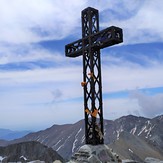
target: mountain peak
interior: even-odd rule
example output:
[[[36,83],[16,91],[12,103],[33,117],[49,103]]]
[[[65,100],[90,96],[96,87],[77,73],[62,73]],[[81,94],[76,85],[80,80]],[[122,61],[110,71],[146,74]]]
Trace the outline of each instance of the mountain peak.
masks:
[[[153,119],[157,119],[161,121],[163,121],[163,115],[158,115],[158,116],[153,118]]]
[[[130,136],[127,141],[131,141],[138,138],[138,142],[140,138],[143,142],[144,142],[153,146],[151,147],[158,150],[162,153],[163,156],[162,150],[163,152],[163,125],[162,116],[159,116],[155,118],[151,119],[142,117],[138,117],[133,115],[127,115],[129,116],[124,116],[120,118],[113,121],[109,120],[104,120],[104,138],[105,144],[110,144],[114,142],[119,141],[122,137],[123,135],[123,140],[127,139],[128,136]],[[77,151],[81,146],[85,144],[85,135],[84,120],[81,120],[73,124],[55,125],[45,130],[40,131],[35,133],[31,133],[18,140],[11,141],[8,143],[15,143],[27,141],[38,141],[43,144],[47,146],[51,147],[55,150],[63,157],[67,159],[71,157],[73,153]],[[154,155],[150,157],[156,157],[158,156]],[[149,149],[148,147],[147,150]]]

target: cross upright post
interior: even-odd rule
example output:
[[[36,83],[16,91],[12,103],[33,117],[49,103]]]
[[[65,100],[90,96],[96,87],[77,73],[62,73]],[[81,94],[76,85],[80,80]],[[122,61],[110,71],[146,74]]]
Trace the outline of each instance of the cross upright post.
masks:
[[[77,57],[81,55],[83,56],[83,82],[80,84],[83,86],[84,94],[84,103],[85,125],[85,136],[86,144],[96,145],[104,143],[103,114],[102,91],[101,68],[100,53],[100,49],[114,45],[123,42],[123,36],[122,29],[114,26],[109,27],[99,32],[99,17],[98,10],[93,8],[89,7],[82,11],[82,38],[65,46],[65,53],[67,57]]]

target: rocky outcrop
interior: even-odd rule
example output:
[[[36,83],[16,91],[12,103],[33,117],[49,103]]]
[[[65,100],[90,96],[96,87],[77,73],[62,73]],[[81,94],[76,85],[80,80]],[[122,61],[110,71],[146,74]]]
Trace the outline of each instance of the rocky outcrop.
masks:
[[[144,162],[145,163],[163,163],[163,161],[160,160],[155,158],[149,157],[147,157]]]
[[[15,144],[10,145],[5,147],[0,147],[0,157],[4,159],[1,159],[2,162],[29,162],[35,160],[39,160],[43,161],[47,163],[51,163],[55,161],[55,160],[59,160],[62,162],[64,162],[63,158],[55,152],[52,148],[48,148],[47,146],[40,144],[42,143],[32,141],[30,142],[26,142]]]
[[[78,152],[75,153],[69,162],[70,163],[99,163],[104,162],[102,163],[108,162],[108,163],[112,162],[117,163],[121,163],[122,161],[116,153],[115,153],[105,145],[95,145],[97,146],[89,145],[85,145],[81,147],[78,151]]]
[[[119,154],[119,155],[122,159],[126,159],[135,160],[140,162],[144,162],[145,158],[148,157],[155,157],[163,160],[163,157],[162,152],[161,152],[157,149],[156,149],[144,140],[139,137],[136,136],[128,133],[126,132],[121,132],[119,136],[119,139],[114,142],[108,146],[114,150],[112,151],[114,151]]]

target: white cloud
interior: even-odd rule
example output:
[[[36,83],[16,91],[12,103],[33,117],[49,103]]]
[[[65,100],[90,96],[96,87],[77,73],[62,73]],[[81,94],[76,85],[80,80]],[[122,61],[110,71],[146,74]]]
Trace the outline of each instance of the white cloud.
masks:
[[[39,69],[24,71],[14,72],[0,72],[0,82],[1,88],[7,88],[5,89],[7,92],[9,96],[11,92],[12,91],[7,89],[8,87],[14,89],[14,90],[13,94],[17,94],[19,91],[16,89],[22,89],[26,91],[28,94],[28,89],[30,90],[31,98],[24,98],[27,102],[27,103],[31,100],[30,104],[31,103],[35,101],[39,101],[34,98],[32,98],[33,96],[37,97],[38,96],[43,96],[47,102],[52,101],[55,99],[51,96],[49,100],[49,96],[46,96],[47,89],[51,95],[51,91],[58,89],[62,92],[63,92],[62,100],[67,99],[69,99],[81,96],[82,88],[81,90],[80,84],[82,77],[82,68],[78,68],[76,67],[75,69],[66,67],[66,68],[46,69]],[[42,101],[42,97],[38,100]],[[17,99],[19,103],[19,98],[17,98]],[[36,93],[33,92],[36,91]],[[71,90],[76,90],[74,91]]]
[[[1,118],[0,123],[1,121],[1,126],[15,130],[19,130],[23,129],[34,130],[44,129],[54,124],[74,123],[83,118],[83,103],[81,102],[57,102],[53,104],[51,103],[45,103],[47,104],[41,103],[36,103],[29,105],[25,105],[19,104],[24,101],[20,101],[25,99],[25,98],[29,97],[30,102],[32,102],[32,98],[34,98],[34,100],[38,100],[34,97],[40,93],[39,97],[43,96],[40,100],[42,99],[42,102],[44,102],[47,96],[51,95],[47,91],[45,95],[44,93],[46,92],[39,92],[32,95],[32,92],[30,92],[30,96],[25,96],[21,98],[21,97],[16,95],[17,99],[16,97],[11,100],[12,96],[8,99],[8,103],[7,108],[3,105],[1,105]],[[18,99],[19,97],[19,102],[18,101],[17,97]]]
[[[63,66],[54,68],[44,69],[36,68],[31,70],[25,71],[6,71],[0,72],[0,93],[1,99],[0,103],[1,109],[0,107],[1,112],[5,115],[1,121],[7,124],[5,116],[7,115],[11,117],[13,113],[17,117],[19,117],[15,120],[15,125],[19,126],[19,123],[24,115],[25,113],[28,119],[32,113],[31,122],[24,122],[24,126],[30,126],[34,121],[38,127],[37,123],[41,122],[44,114],[49,120],[44,119],[45,124],[47,124],[46,127],[50,124],[57,123],[74,122],[82,118],[83,118],[83,101],[81,100],[77,102],[73,99],[83,96],[83,90],[79,83],[82,81],[82,64],[80,65],[71,64],[72,60],[70,58],[63,61]],[[162,83],[163,79],[162,75],[163,67],[159,62],[152,62],[146,59],[146,62],[150,63],[150,67],[146,67],[127,61],[122,58],[116,58],[109,56],[108,58],[104,57],[105,62],[109,63],[113,62],[114,64],[106,65],[108,64],[102,64],[103,93],[109,93],[119,91],[124,91],[133,90],[137,88],[145,88],[162,87]],[[108,99],[104,101],[104,117],[110,119],[117,118],[122,115],[142,113],[139,105],[138,104],[137,100],[121,99]],[[37,50],[41,52],[40,49],[36,49],[36,52],[30,51],[29,56],[25,57],[24,61],[28,61],[30,57],[35,56],[33,59],[41,58],[41,56],[33,54],[37,54]],[[45,58],[49,56],[50,60],[53,58],[50,53],[42,51],[42,57]],[[61,62],[63,56],[59,57],[58,62]],[[57,95],[61,96],[57,99],[53,99]],[[74,113],[74,117],[72,114],[64,114],[68,112]],[[19,59],[21,62],[23,59],[23,55]],[[66,117],[61,120],[59,116]],[[54,115],[48,113],[53,111]],[[10,60],[14,62],[14,58]]]
[[[120,0],[122,1],[117,0],[111,1],[113,0],[107,0],[103,1],[99,0],[95,0],[93,1],[88,1],[89,6],[91,6],[98,9],[100,12],[108,10],[116,11],[116,12],[121,14],[122,15],[126,14],[126,12],[131,13],[129,12],[133,12],[138,9],[136,8],[138,8],[142,6],[140,5],[144,3],[140,0],[129,0],[131,1],[125,0]],[[113,16],[111,15],[108,18]]]
[[[129,1],[124,0],[123,2],[119,2],[119,5],[115,4],[115,5],[112,9],[117,13],[124,15],[124,13],[128,13],[128,18],[124,19],[119,19],[119,17],[109,20],[109,16],[108,18],[108,22],[103,23],[103,26],[113,25],[118,26],[122,28],[124,33],[124,42],[125,44],[142,43],[154,42],[163,41],[163,22],[162,18],[163,12],[163,1],[159,0],[152,1],[152,0],[141,1],[137,1],[137,3],[135,0]]]
[[[103,106],[104,118],[107,119],[114,119],[118,118],[122,116],[131,114],[134,115],[139,116],[140,111],[140,107],[137,102],[136,100],[132,100],[128,98],[118,98],[116,99],[108,99],[104,100],[104,108]]]
[[[159,115],[163,114],[163,94],[159,94],[153,95],[152,96],[141,92],[139,91],[132,91],[131,94],[131,98],[136,99],[139,106],[140,106],[140,110],[142,114],[148,117],[151,117],[152,118]]]
[[[104,87],[104,91],[108,92],[124,90],[133,90],[137,88],[145,88],[162,87],[163,85],[163,78],[161,74],[162,74],[163,68],[162,64],[159,64],[159,63],[155,66],[144,67],[142,66],[126,62],[124,61],[125,62],[120,62],[119,65],[114,65],[108,66],[104,65],[102,66],[103,72],[102,71],[103,77]]]
[[[3,65],[11,63],[15,63],[32,62],[36,62],[41,60],[44,61],[50,61],[56,63],[60,63],[61,65],[63,61],[64,63],[67,59],[64,55],[57,51],[54,51],[52,52],[42,47],[37,45],[27,44],[26,45],[24,44],[20,46],[18,45],[14,45],[10,44],[10,45],[0,46],[1,51],[0,60],[0,64]],[[37,68],[36,66],[35,68]]]
[[[37,1],[27,0],[22,1],[20,0],[14,0],[11,2],[7,0],[6,1],[0,0],[0,27],[1,25],[0,32],[0,42],[4,42],[15,43],[19,44],[22,43],[26,43],[37,42],[45,40],[60,39],[74,33],[78,33],[78,31],[74,32],[75,27],[81,27],[81,10],[89,6],[99,9],[99,12],[106,11],[114,11],[113,15],[111,12],[110,15],[106,16],[105,21],[100,25],[105,26],[116,25],[124,29],[124,39],[125,43],[149,42],[163,40],[163,22],[161,17],[163,10],[163,2],[159,0],[151,1],[146,0],[146,1],[135,0],[129,1],[124,0],[122,1],[115,0],[115,1],[108,0],[106,1],[94,0],[96,1],[79,0],[77,1],[73,0],[69,1],[65,0],[64,1],[56,0],[55,1],[51,0],[35,0]],[[115,12],[118,16],[117,17],[113,16]]]
[[[82,77],[80,72],[83,70],[79,69],[67,68],[65,69],[59,68],[57,69],[51,69],[47,70],[39,69],[27,71],[13,72],[1,72],[0,75],[0,107],[0,111],[2,116],[0,121],[1,126],[12,129],[42,129],[54,124],[55,123],[61,124],[62,123],[70,123],[75,122],[83,117],[83,104],[81,100],[80,102],[70,101],[74,98],[83,96],[82,88],[80,86],[80,80]]]
[[[36,1],[28,0],[23,1],[19,0],[15,0],[11,1],[7,0],[6,1],[0,0],[0,21],[1,19],[0,26],[1,26],[0,31],[1,35],[0,38],[0,42],[19,43],[17,44],[23,43],[38,42],[43,40],[56,39],[60,39],[64,37],[70,33],[77,25],[78,21],[80,18],[80,10],[86,5],[84,0],[79,0],[77,1],[73,0],[69,1],[65,0],[64,1],[56,0],[55,1],[51,0],[34,0]]]
[[[145,67],[122,60],[118,60],[116,64],[107,66],[106,64],[102,64],[102,70],[103,92],[110,92],[126,90],[133,90],[137,88],[144,88],[163,87],[162,83],[163,79],[162,75],[163,67],[161,64],[154,64],[154,66]],[[28,85],[44,83],[53,83],[57,86],[62,88],[62,92],[66,92],[66,97],[73,97],[71,98],[78,97],[81,95],[80,91],[77,94],[69,90],[75,87],[79,87],[80,88],[76,90],[81,90],[80,83],[82,80],[82,65],[70,65],[70,62],[64,61],[62,67],[59,67],[43,69],[38,68],[30,70],[24,71],[16,71],[0,72],[1,85],[3,84],[10,85],[12,80],[12,83],[23,85],[25,86]]]

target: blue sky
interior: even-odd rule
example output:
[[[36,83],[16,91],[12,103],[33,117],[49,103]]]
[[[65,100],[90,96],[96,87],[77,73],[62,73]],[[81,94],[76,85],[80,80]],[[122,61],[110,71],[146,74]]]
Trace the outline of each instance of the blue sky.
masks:
[[[89,6],[93,7],[98,9],[100,14],[100,30],[113,25],[123,28],[124,36],[124,41],[122,44],[101,50],[102,70],[103,99],[104,107],[104,118],[109,119],[114,119],[124,115],[132,114],[139,116],[152,117],[163,114],[163,21],[162,17],[163,13],[163,0],[113,0],[91,0],[68,0],[22,0],[0,0],[0,99],[0,128],[7,128],[15,130],[39,130],[49,127],[54,124],[74,123],[83,118],[84,118],[83,99],[83,91],[80,85],[82,78],[82,57],[74,58],[66,58],[64,52],[64,46],[69,43],[81,38],[81,10]]]

